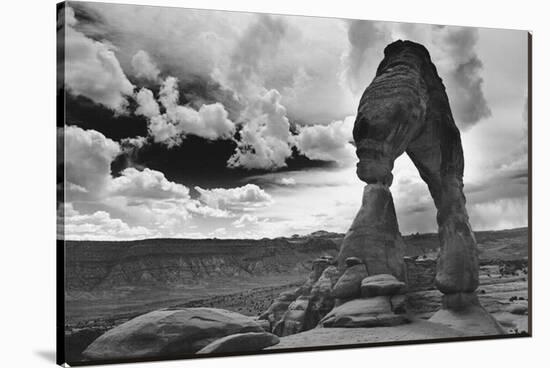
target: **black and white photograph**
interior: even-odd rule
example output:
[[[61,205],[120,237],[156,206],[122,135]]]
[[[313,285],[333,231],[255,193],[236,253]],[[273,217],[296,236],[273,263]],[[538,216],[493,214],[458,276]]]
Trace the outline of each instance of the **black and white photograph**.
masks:
[[[531,277],[531,33],[526,30],[198,9],[191,8],[70,1],[57,4],[56,136],[57,140],[56,226],[57,244],[57,363],[70,366],[94,364],[243,355],[532,336]]]

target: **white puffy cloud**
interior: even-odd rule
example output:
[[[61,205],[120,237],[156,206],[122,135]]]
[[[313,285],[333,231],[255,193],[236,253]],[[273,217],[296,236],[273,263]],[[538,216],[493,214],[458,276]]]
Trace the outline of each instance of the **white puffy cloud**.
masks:
[[[186,186],[169,181],[165,178],[164,174],[158,171],[146,168],[141,171],[134,168],[126,168],[121,172],[121,176],[112,179],[110,189],[111,195],[121,195],[130,198],[165,199],[168,198],[189,198],[189,190]]]
[[[143,50],[139,50],[132,58],[131,62],[133,69],[134,73],[138,78],[142,78],[154,82],[158,82],[159,78],[160,71],[156,64],[152,61],[149,54]]]
[[[171,76],[166,78],[161,87],[159,94],[159,100],[166,110],[164,114],[159,114],[152,116],[156,111],[155,107],[151,101],[152,93],[144,91],[142,98],[143,102],[142,114],[150,117],[149,124],[149,132],[156,142],[162,142],[170,146],[179,145],[185,135],[194,135],[211,140],[222,139],[230,139],[233,135],[235,131],[235,124],[228,118],[228,114],[223,105],[217,102],[212,104],[203,104],[198,111],[188,106],[179,105],[179,95],[177,78]],[[150,108],[145,109],[145,106],[150,106]]]
[[[241,228],[245,228],[249,230],[252,228],[268,222],[268,219],[259,220],[257,216],[249,214],[244,214],[236,220],[231,223],[232,227],[240,229]]]
[[[356,161],[355,148],[350,142],[353,142],[352,132],[355,117],[351,116],[343,120],[333,122],[328,125],[322,125],[304,126],[299,128],[299,134],[295,137],[296,146],[300,152],[310,159],[329,161],[333,161],[342,166],[346,166]]]
[[[152,91],[146,88],[141,88],[139,92],[136,94],[135,98],[138,106],[135,112],[136,115],[142,115],[146,117],[151,118],[155,116],[160,115],[160,111],[158,103],[155,99]]]
[[[142,226],[130,226],[120,219],[111,217],[110,213],[103,211],[97,211],[91,214],[81,214],[73,208],[72,204],[66,204],[64,212],[64,217],[59,219],[59,224],[58,235],[65,240],[115,240],[138,239],[154,237],[156,233]]]
[[[68,192],[67,195],[70,201],[72,194],[76,195],[80,192],[85,192],[94,198],[103,195],[109,184],[111,179],[111,163],[120,152],[120,147],[118,143],[93,130],[84,130],[75,126],[65,126],[65,172]],[[81,188],[75,192],[70,188]]]
[[[272,199],[270,195],[258,186],[254,184],[246,184],[245,186],[226,189],[222,188],[206,189],[195,187],[195,188],[200,195],[199,200],[210,207],[225,210],[248,210],[267,206],[272,203]]]
[[[75,28],[77,24],[73,11],[70,7],[66,7],[66,17],[65,50],[65,83],[69,91],[75,95],[82,95],[119,113],[125,113],[128,104],[127,97],[132,95],[134,87],[124,73],[115,54],[113,46],[106,42],[102,42],[91,39]]]
[[[280,93],[276,90],[269,90],[246,110],[246,115],[249,120],[245,123],[240,133],[241,136],[235,153],[228,161],[229,167],[241,167],[249,169],[274,169],[286,166],[286,159],[291,156],[292,137],[289,130],[290,126],[286,113],[285,107],[280,103],[281,97]]]

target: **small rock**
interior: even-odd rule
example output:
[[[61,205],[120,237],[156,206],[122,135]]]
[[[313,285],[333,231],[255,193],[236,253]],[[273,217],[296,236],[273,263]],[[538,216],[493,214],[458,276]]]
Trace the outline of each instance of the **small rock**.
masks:
[[[361,297],[371,297],[387,295],[391,295],[402,294],[406,288],[406,284],[398,280],[394,276],[387,274],[379,274],[377,275],[369,276],[363,279],[361,283]]]
[[[276,335],[265,332],[261,332],[259,333],[255,332],[253,333],[247,333],[235,334],[224,337],[214,341],[197,352],[197,354],[222,353],[245,352],[258,351],[270,346],[278,344],[280,340]]]
[[[394,295],[390,297],[391,308],[394,313],[399,314],[405,314],[406,312],[406,307],[407,299],[406,295],[400,294],[396,295]]]
[[[297,298],[296,291],[296,290],[294,291],[287,291],[280,293],[278,297],[277,296],[277,300],[282,301],[288,301],[292,302],[293,301]]]
[[[528,310],[529,306],[527,301],[523,300],[516,300],[507,307],[506,310],[510,313],[518,315],[523,315],[528,314]]]

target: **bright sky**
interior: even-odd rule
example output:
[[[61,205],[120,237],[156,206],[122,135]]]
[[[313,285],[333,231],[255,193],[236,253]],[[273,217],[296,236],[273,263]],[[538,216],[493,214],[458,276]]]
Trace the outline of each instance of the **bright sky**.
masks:
[[[66,170],[64,233],[66,239],[134,239],[152,237],[274,237],[308,233],[318,230],[345,232],[359,208],[363,186],[355,174],[355,157],[351,134],[359,97],[372,79],[386,44],[398,39],[408,39],[426,45],[447,89],[454,117],[461,131],[465,158],[465,190],[472,227],[476,230],[527,226],[527,32],[518,31],[253,14],[92,3],[71,3],[63,15],[66,27],[57,29],[60,39],[65,41],[65,86],[70,96],[70,109],[88,111],[84,118],[69,113],[64,133]],[[436,231],[435,210],[426,187],[407,156],[402,156],[396,161],[392,191],[402,234]],[[203,160],[206,153],[224,164],[223,171],[197,167],[196,160]],[[213,181],[201,182],[200,169],[209,170]],[[200,153],[182,153],[193,141]],[[162,165],[155,161],[154,152],[162,152]],[[126,156],[123,167],[114,165]],[[304,164],[295,164],[298,155]],[[144,127],[137,135],[136,126]]]

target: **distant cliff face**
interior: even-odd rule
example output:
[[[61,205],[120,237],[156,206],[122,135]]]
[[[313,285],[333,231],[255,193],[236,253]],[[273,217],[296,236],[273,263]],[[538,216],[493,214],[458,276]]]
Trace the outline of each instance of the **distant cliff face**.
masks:
[[[166,287],[181,285],[195,285],[204,280],[226,277],[250,277],[277,274],[305,274],[311,269],[312,261],[322,255],[337,255],[342,236],[328,234],[305,238],[248,240],[228,240],[206,239],[202,240],[182,239],[153,239],[125,242],[104,242],[66,241],[66,291],[78,290],[83,291],[101,290],[119,286],[151,286],[155,285]]]
[[[306,275],[311,271],[312,261],[323,255],[337,256],[344,234],[317,232],[304,237],[252,240],[182,239],[152,239],[122,242],[90,241],[67,241],[65,245],[66,291],[92,291],[111,290],[115,287],[168,287],[185,285],[194,286],[208,280],[277,275]],[[527,258],[527,228],[492,232],[476,232],[482,264]],[[435,260],[431,257],[416,257],[425,254],[435,255],[439,245],[437,234],[418,234],[404,237],[407,272],[411,287],[422,287],[432,283],[435,272]]]

